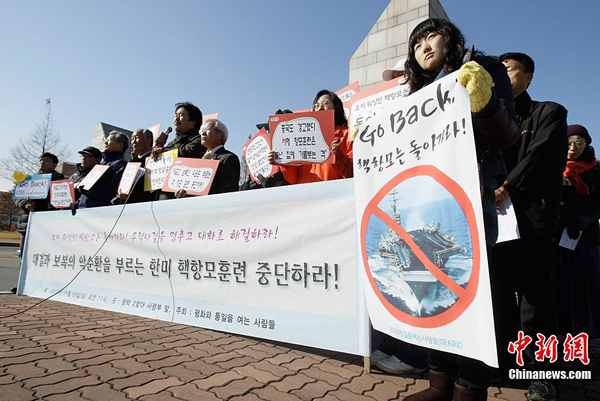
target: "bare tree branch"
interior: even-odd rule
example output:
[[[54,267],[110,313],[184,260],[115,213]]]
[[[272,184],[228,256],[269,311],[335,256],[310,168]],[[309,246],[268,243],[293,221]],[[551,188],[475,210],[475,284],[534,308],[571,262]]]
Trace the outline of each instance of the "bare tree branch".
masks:
[[[70,152],[67,145],[63,143],[59,133],[54,127],[51,99],[46,99],[46,110],[44,116],[34,131],[19,139],[18,144],[10,148],[7,154],[0,156],[0,175],[11,180],[14,172],[19,171],[29,174],[36,174],[38,170],[37,164],[41,153],[48,152],[55,154],[62,162],[70,157]]]

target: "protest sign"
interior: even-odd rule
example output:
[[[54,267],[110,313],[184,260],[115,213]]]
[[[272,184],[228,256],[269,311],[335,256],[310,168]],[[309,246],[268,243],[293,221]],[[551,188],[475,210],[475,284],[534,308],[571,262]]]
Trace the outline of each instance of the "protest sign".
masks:
[[[48,197],[49,185],[51,178],[51,174],[38,174],[34,175],[30,175],[22,181],[16,184],[13,194],[13,199],[22,199],[26,198],[33,199],[42,199]]]
[[[352,179],[188,198],[169,201],[138,203],[122,208],[113,207],[82,209],[74,216],[65,212],[40,212],[31,217],[23,258],[18,293],[41,298],[55,294],[81,272],[74,281],[54,296],[53,300],[148,317],[217,330],[361,355],[369,355],[369,325],[357,268],[356,225]]]
[[[162,190],[168,192],[175,192],[181,188],[190,194],[201,195],[207,195],[214,179],[216,171],[219,165],[219,160],[188,158],[176,158],[172,165],[167,179],[164,184]]]
[[[355,187],[361,256],[366,282],[365,290],[371,322],[376,329],[412,344],[478,359],[491,366],[497,366],[497,360],[477,164],[468,94],[456,80],[456,74],[452,74],[407,97],[377,98],[365,97],[353,103],[350,124],[358,132],[354,144]]]
[[[335,94],[339,97],[342,102],[342,103],[346,103],[350,101],[352,96],[359,92],[359,85],[358,81],[356,81],[351,84],[335,92]]]
[[[242,149],[244,154],[244,158],[246,163],[252,180],[260,183],[259,176],[268,177],[277,171],[277,167],[270,164],[268,160],[268,155],[270,151],[269,140],[268,134],[263,127],[259,132],[244,145]]]
[[[144,177],[144,191],[156,190],[162,188],[166,180],[172,164],[178,154],[178,148],[159,154],[155,161],[150,157],[147,158],[146,163],[146,173]]]
[[[141,162],[128,162],[123,172],[119,185],[118,190],[123,194],[128,195],[133,187],[134,183],[138,181],[144,173],[144,169],[141,167]]]
[[[334,139],[334,110],[325,110],[323,111],[274,115],[269,117],[269,130],[271,137],[271,148],[276,154],[275,162],[279,164],[298,164],[333,163],[333,156],[330,147]]]
[[[213,114],[203,115],[202,121],[203,119],[203,122],[209,119],[218,119],[218,117],[219,113],[211,113]]]
[[[92,169],[85,177],[84,179],[77,184],[77,187],[81,187],[86,190],[89,190],[100,178],[109,168],[109,165],[104,165],[96,164]]]
[[[349,117],[352,100],[351,101],[352,96],[359,92],[359,84],[357,80],[351,84],[335,92],[338,96],[342,102],[344,108],[344,112],[347,119]]]
[[[68,180],[52,181],[50,183],[50,204],[55,208],[69,208],[71,204],[75,202],[74,189],[74,182],[70,179],[66,179]]]
[[[157,124],[155,125],[146,129],[150,130],[153,134],[153,139],[154,139],[160,134],[160,130],[161,124]]]

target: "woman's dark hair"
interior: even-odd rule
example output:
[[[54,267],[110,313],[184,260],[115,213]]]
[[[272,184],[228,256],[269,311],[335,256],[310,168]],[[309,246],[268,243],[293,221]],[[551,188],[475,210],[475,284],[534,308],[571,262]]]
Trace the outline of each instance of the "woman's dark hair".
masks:
[[[334,93],[328,90],[320,90],[313,101],[313,106],[322,95],[328,95],[332,98],[335,109],[334,116],[335,114],[335,126],[342,126],[346,127],[348,125],[344,110],[343,104],[340,98]]]
[[[465,52],[465,41],[463,36],[459,29],[452,23],[444,19],[434,18],[423,21],[415,27],[410,36],[408,47],[408,56],[405,66],[405,70],[407,77],[407,81],[411,87],[411,93],[418,91],[425,85],[433,81],[439,73],[423,70],[416,60],[414,47],[419,40],[432,32],[436,32],[444,37],[445,41],[443,49],[444,62],[443,67],[446,72],[449,73],[456,71],[462,66]]]
[[[589,163],[595,160],[595,151],[593,147],[589,145],[587,146],[586,146],[583,152],[579,157],[577,160],[581,160],[587,163]]]

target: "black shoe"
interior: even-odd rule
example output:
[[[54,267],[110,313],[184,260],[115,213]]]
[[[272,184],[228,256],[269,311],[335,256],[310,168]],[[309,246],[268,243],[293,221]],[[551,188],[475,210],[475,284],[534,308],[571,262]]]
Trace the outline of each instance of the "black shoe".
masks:
[[[526,395],[527,399],[533,401],[556,401],[556,390],[554,385],[546,381],[531,381],[528,391]]]

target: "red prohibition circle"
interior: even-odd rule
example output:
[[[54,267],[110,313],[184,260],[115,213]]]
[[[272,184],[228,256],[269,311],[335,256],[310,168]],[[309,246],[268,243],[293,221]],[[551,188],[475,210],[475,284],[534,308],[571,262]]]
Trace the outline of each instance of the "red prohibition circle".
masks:
[[[416,327],[429,328],[440,327],[453,321],[460,316],[473,301],[477,292],[480,272],[480,258],[479,239],[475,212],[467,195],[461,187],[453,180],[434,166],[426,165],[411,168],[399,174],[385,185],[381,189],[366,206],[361,223],[361,238],[363,263],[368,279],[375,293],[382,304],[395,318],[405,323]],[[396,308],[385,298],[377,286],[370,270],[366,248],[366,233],[369,220],[373,214],[385,222],[389,223],[394,221],[378,207],[383,198],[393,189],[405,180],[419,176],[429,176],[441,185],[455,198],[466,217],[472,242],[472,271],[466,288],[461,287],[438,269],[438,273],[432,272],[439,280],[458,296],[458,300],[445,311],[436,316],[424,317],[413,316]],[[415,254],[422,253],[419,249],[413,249]]]

